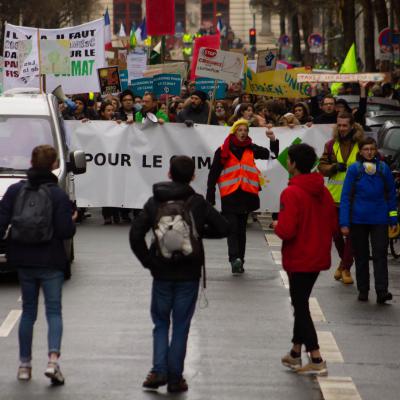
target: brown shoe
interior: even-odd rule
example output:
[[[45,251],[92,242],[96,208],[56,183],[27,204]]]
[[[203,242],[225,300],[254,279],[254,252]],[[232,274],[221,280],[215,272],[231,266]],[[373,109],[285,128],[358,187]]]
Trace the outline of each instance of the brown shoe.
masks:
[[[185,379],[184,378],[180,378],[182,379],[178,382],[176,383],[168,383],[167,390],[170,393],[177,393],[184,392],[188,391],[188,385]]]
[[[147,376],[145,381],[142,383],[143,388],[150,389],[157,389],[161,386],[163,386],[167,384],[167,379],[165,375],[159,374],[155,372],[150,372]]]
[[[340,263],[340,265],[336,270],[334,274],[334,279],[337,280],[341,280],[342,278],[342,274],[343,268]]]
[[[347,269],[343,269],[342,274],[342,280],[343,284],[349,285],[347,284],[353,284],[354,282],[350,272],[351,271]]]

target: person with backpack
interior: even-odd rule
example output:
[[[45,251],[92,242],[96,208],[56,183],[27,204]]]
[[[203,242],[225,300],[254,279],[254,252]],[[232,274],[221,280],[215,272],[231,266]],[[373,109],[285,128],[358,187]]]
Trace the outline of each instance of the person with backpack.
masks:
[[[209,173],[207,185],[207,199],[211,204],[215,204],[215,187],[218,183],[221,199],[222,212],[230,224],[230,232],[228,236],[228,253],[232,274],[237,275],[244,273],[247,219],[250,212],[257,210],[260,206],[259,192],[261,188],[260,182],[261,174],[255,163],[256,159],[268,160],[270,156],[270,149],[254,144],[249,136],[249,120],[241,119],[234,123],[222,146],[216,150]],[[279,142],[272,131],[267,129],[265,134],[270,141],[271,152],[277,156],[279,152]]]
[[[368,295],[370,287],[369,274],[369,240],[371,243],[377,304],[382,304],[392,299],[392,295],[388,290],[388,267],[387,263],[388,235],[388,228],[395,232],[398,222],[397,203],[394,178],[387,164],[380,160],[377,151],[377,144],[373,138],[368,137],[359,142],[359,153],[357,161],[348,168],[341,195],[340,212],[340,221],[341,231],[344,236],[350,236],[355,259],[356,276],[359,301],[368,301]]]
[[[62,286],[68,260],[63,241],[72,238],[75,232],[74,218],[76,219],[77,213],[73,214],[72,205],[67,195],[57,184],[58,178],[51,172],[58,167],[58,156],[56,151],[51,145],[39,145],[32,150],[31,167],[27,172],[27,179],[11,185],[0,202],[0,237],[4,237],[7,231],[7,262],[17,269],[22,295],[22,314],[19,326],[19,343],[20,365],[18,369],[17,378],[24,381],[30,380],[32,375],[32,346],[33,328],[37,317],[39,289],[43,290],[48,328],[48,363],[44,374],[56,385],[64,384],[64,379],[59,366],[63,325],[61,308]]]
[[[144,389],[157,389],[161,386],[167,385],[168,392],[173,393],[185,392],[189,388],[183,376],[184,362],[190,325],[195,309],[201,275],[205,287],[205,261],[202,237],[225,237],[228,232],[228,222],[200,195],[193,190],[189,183],[194,179],[195,165],[193,160],[186,156],[174,156],[170,162],[169,178],[173,181],[156,183],[153,187],[153,195],[146,203],[141,213],[133,222],[130,233],[130,244],[133,252],[145,268],[149,269],[153,277],[151,301],[151,314],[154,325],[153,334],[153,367],[143,383]],[[151,228],[154,238],[149,249],[145,241],[146,234]],[[169,341],[169,327],[172,319],[172,335]]]
[[[323,154],[319,161],[318,169],[322,175],[328,178],[327,187],[330,192],[337,207],[337,212],[339,216],[340,200],[344,181],[348,168],[356,161],[359,150],[358,144],[364,137],[364,133],[361,125],[355,123],[353,114],[343,112],[338,115],[336,124],[333,129],[333,139],[329,140],[325,145]],[[350,236],[343,237],[338,224],[336,233],[334,237],[334,243],[340,258],[340,263],[334,274],[334,279],[340,281],[345,285],[353,284],[353,280],[350,270],[353,263],[353,257]]]
[[[288,186],[281,194],[278,221],[272,222],[275,232],[282,240],[282,265],[288,275],[290,296],[294,311],[294,324],[291,351],[281,359],[282,364],[302,375],[327,375],[327,366],[320,353],[317,334],[311,316],[309,306],[309,299],[314,285],[321,271],[329,269],[331,265],[331,254],[332,238],[337,226],[337,217],[334,203],[331,195],[324,185],[324,179],[319,173],[311,172],[317,158],[314,148],[306,144],[296,144],[289,147],[287,164],[289,173],[292,177],[289,182]],[[310,362],[302,367],[301,351],[303,344],[310,355]]]

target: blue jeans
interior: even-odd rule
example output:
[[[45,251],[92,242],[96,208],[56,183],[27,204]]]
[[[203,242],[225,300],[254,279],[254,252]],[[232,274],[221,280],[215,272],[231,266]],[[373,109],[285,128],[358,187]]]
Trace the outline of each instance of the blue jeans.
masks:
[[[48,353],[60,353],[63,326],[62,319],[62,307],[61,303],[62,295],[62,286],[64,279],[64,272],[59,270],[54,270],[46,268],[31,268],[19,268],[18,272],[22,296],[22,315],[19,327],[19,336],[20,358],[20,362],[29,362],[32,357],[32,345],[33,329],[37,316],[39,292],[40,287],[42,287],[45,303],[46,316],[48,325]]]
[[[182,377],[186,352],[187,342],[191,320],[194,313],[199,287],[199,280],[181,282],[154,280],[152,290],[151,314],[154,325],[153,332],[153,367],[152,371],[164,376],[168,377],[168,381],[174,383],[178,382]],[[171,340],[169,343],[169,331],[171,315],[172,317],[172,331]]]

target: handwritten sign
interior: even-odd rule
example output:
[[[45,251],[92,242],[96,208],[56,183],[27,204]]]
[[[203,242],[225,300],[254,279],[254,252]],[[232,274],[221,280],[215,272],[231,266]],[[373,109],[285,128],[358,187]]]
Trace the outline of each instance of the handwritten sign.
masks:
[[[385,75],[380,73],[359,73],[353,74],[325,74],[314,73],[310,74],[297,74],[297,82],[301,83],[308,82],[337,82],[344,83],[364,81],[365,82],[380,82],[385,79]]]

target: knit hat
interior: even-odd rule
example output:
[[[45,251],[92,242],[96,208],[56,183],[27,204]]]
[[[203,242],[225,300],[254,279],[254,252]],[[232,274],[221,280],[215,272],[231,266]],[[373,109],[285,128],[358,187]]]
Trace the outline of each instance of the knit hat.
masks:
[[[190,94],[193,96],[193,95],[198,97],[202,100],[203,104],[208,98],[208,95],[204,92],[200,90],[196,90]]]
[[[245,119],[242,118],[242,119],[237,120],[232,126],[229,132],[229,134],[235,134],[236,131],[240,125],[246,125],[249,129],[249,121]]]

